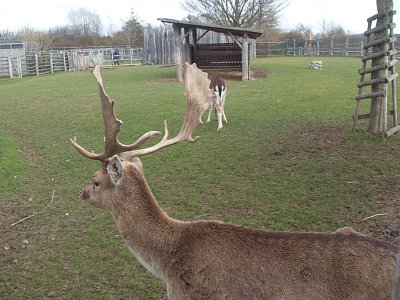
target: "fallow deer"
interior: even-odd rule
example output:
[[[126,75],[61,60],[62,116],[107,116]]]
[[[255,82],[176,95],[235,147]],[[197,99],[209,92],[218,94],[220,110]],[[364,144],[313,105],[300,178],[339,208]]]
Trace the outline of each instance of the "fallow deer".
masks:
[[[92,183],[82,190],[80,199],[90,204],[110,211],[125,242],[138,261],[149,271],[164,282],[169,299],[370,299],[389,299],[394,285],[397,246],[360,234],[348,229],[329,233],[279,232],[261,230],[215,221],[180,221],[170,218],[157,203],[144,176],[143,168],[139,157],[185,140],[193,142],[198,138],[192,138],[192,132],[201,122],[200,118],[209,105],[206,99],[212,99],[208,76],[193,65],[186,64],[185,89],[187,107],[182,128],[176,137],[169,139],[166,123],[164,138],[152,147],[139,149],[143,144],[156,136],[159,132],[151,131],[143,135],[131,145],[122,145],[117,137],[122,122],[115,117],[114,102],[106,95],[98,66],[93,73],[98,83],[105,127],[105,150],[98,155],[86,150],[71,139],[72,143],[80,153],[89,158],[101,161],[104,166],[93,175]]]
[[[228,122],[225,114],[224,109],[225,100],[227,92],[227,87],[224,79],[220,77],[216,77],[211,79],[210,85],[210,89],[212,89],[215,95],[215,96],[210,104],[209,108],[209,112],[207,122],[208,123],[210,122],[211,114],[211,113],[214,107],[216,114],[218,122],[218,126],[217,131],[219,131],[223,128],[222,119],[227,123]]]

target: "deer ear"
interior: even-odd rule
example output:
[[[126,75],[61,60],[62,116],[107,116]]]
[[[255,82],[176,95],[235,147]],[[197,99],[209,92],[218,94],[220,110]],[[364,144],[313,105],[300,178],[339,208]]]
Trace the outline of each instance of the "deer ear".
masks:
[[[107,166],[107,171],[113,184],[116,185],[118,185],[122,176],[123,170],[121,161],[117,155],[114,155],[109,162]]]

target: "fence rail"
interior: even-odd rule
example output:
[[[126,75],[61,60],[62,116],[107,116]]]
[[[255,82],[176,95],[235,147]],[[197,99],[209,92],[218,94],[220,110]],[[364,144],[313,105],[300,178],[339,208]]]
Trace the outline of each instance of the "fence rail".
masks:
[[[255,40],[251,40],[250,53],[251,58],[267,56],[300,56],[304,55],[327,56],[361,56],[363,47],[364,39],[364,35],[353,35],[351,36],[318,38],[311,41],[304,39],[292,39],[281,41],[256,42]],[[175,64],[175,47],[174,32],[172,26],[163,25],[156,28],[146,28],[144,34],[144,61],[156,64]],[[232,37],[224,34],[199,30],[198,36],[202,36],[198,42],[200,45],[213,44],[235,43]],[[400,37],[396,42],[396,48],[400,50]],[[189,43],[194,43],[191,39]],[[182,54],[187,57],[187,53]],[[186,43],[185,39],[182,43]]]
[[[116,59],[113,48],[82,49],[54,50],[46,52],[11,55],[0,54],[0,77],[10,77],[10,78],[51,73],[62,71],[71,71],[87,69],[94,64],[98,64],[104,67],[113,67],[117,61],[122,65],[132,65],[150,62],[157,64],[175,64],[175,42],[172,27],[162,26],[153,30],[145,30],[145,48],[118,48],[120,56]],[[364,36],[348,36],[350,37],[317,39],[311,42],[304,39],[294,39],[282,41],[260,42],[252,41],[250,53],[250,57],[277,56],[300,56],[304,55],[317,56],[361,56],[364,40]],[[205,33],[201,40],[201,44],[233,42],[229,36],[213,33]],[[400,37],[394,45],[400,54]]]
[[[33,53],[29,53],[22,55],[16,55],[0,56],[0,77],[10,77],[10,78],[34,75],[38,76],[42,74],[51,73],[62,71],[73,71],[84,70],[96,64],[106,67],[112,67],[117,63],[120,65],[134,65],[143,63],[143,48],[118,48],[119,52],[117,58],[113,48],[101,48],[99,49],[93,49],[55,50],[47,52]]]

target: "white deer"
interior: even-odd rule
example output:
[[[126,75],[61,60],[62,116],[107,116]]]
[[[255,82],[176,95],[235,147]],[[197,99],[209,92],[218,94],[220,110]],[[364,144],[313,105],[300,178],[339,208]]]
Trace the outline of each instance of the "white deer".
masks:
[[[209,108],[209,112],[207,120],[207,123],[210,123],[211,113],[213,109],[214,108],[216,112],[218,122],[218,126],[217,131],[219,131],[223,128],[222,119],[227,123],[228,122],[225,114],[224,109],[225,100],[227,92],[227,87],[224,79],[220,77],[215,77],[217,78],[212,78],[210,84],[210,89],[212,89],[215,95],[216,96],[212,98],[213,100],[210,104]]]
[[[264,231],[216,221],[201,221],[185,222],[170,218],[157,203],[144,176],[143,167],[138,157],[152,153],[185,140],[193,142],[192,132],[201,122],[200,118],[207,108],[212,95],[207,74],[202,72],[194,65],[186,65],[185,87],[187,108],[182,128],[176,137],[169,139],[166,125],[165,134],[161,141],[152,147],[138,149],[145,143],[160,133],[153,130],[144,134],[135,142],[130,145],[122,145],[117,138],[121,123],[115,116],[114,105],[105,92],[98,67],[93,71],[98,83],[105,127],[105,150],[99,154],[89,152],[71,139],[77,150],[86,157],[101,161],[104,166],[92,177],[92,183],[82,190],[81,199],[90,204],[110,211],[122,236],[132,253],[145,268],[164,282],[169,298],[178,300],[197,299],[384,299],[390,299],[394,284],[397,246],[345,229],[334,233],[312,233]]]

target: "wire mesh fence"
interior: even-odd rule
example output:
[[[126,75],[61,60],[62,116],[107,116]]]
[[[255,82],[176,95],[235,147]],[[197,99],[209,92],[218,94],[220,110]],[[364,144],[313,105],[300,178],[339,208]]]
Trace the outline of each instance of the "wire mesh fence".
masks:
[[[360,35],[358,36],[328,37],[311,40],[303,39],[291,39],[282,41],[278,41],[256,42],[256,53],[257,57],[270,56],[299,56],[303,55],[330,56],[361,56],[363,52],[363,47],[365,40],[364,36]],[[397,40],[395,48],[400,50],[400,40]]]

